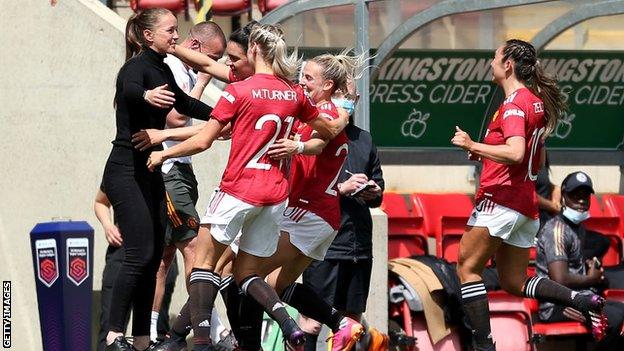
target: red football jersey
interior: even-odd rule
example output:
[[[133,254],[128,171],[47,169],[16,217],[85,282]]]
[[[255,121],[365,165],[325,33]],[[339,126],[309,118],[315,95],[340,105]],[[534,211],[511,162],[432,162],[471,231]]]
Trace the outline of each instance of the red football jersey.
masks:
[[[310,211],[323,219],[336,230],[340,227],[340,208],[338,192],[336,186],[338,177],[348,152],[348,138],[343,130],[339,135],[330,141],[319,155],[297,155],[293,156],[291,164],[289,206],[301,208]],[[326,102],[318,106],[320,116],[332,119],[338,118],[338,113],[334,104],[330,102]],[[310,140],[313,130],[309,125],[300,122],[297,126],[297,134],[302,142]]]
[[[273,205],[286,199],[288,195],[288,180],[283,162],[271,160],[267,154],[269,146],[279,139],[289,135],[296,118],[304,122],[314,119],[318,114],[318,110],[305,94],[301,87],[293,83],[268,74],[256,74],[246,80],[229,84],[212,112],[212,118],[224,123],[232,122],[232,138],[229,159],[220,184],[221,190],[247,203],[258,206]]]
[[[496,145],[505,144],[507,138],[515,136],[525,137],[526,142],[524,158],[520,164],[512,165],[507,165],[483,158],[483,169],[481,175],[480,186],[475,199],[477,203],[484,198],[488,198],[498,204],[515,210],[530,218],[538,218],[538,206],[534,183],[537,178],[540,165],[540,152],[543,146],[543,134],[545,130],[545,123],[544,106],[542,100],[526,88],[521,88],[512,93],[503,103],[493,117],[488,127],[484,141],[485,144]]]

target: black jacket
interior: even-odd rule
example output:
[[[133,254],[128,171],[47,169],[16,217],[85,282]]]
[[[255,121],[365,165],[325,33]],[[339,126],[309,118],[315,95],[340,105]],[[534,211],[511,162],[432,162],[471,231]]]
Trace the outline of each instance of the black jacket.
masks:
[[[341,211],[341,226],[336,237],[326,255],[326,259],[347,259],[351,260],[372,259],[372,220],[369,208],[380,207],[382,200],[382,196],[367,202],[360,199],[341,195],[340,199]],[[381,167],[376,148],[372,141],[372,135],[350,123],[345,129],[349,142],[349,152],[339,177],[339,182],[345,182],[351,175],[345,171],[366,174],[368,178],[374,180],[381,188],[383,193],[384,183]]]
[[[212,108],[188,95],[177,86],[172,71],[164,61],[165,56],[145,47],[141,53],[127,61],[120,70],[117,78],[115,99],[116,111],[116,124],[117,130],[115,138],[112,142],[114,146],[110,157],[111,161],[124,164],[140,164],[143,169],[150,152],[156,150],[162,150],[162,145],[157,145],[145,151],[136,150],[131,141],[133,134],[143,129],[164,129],[167,115],[174,106],[178,112],[197,119],[208,120],[212,111]],[[143,95],[146,90],[153,89],[166,83],[169,90],[175,94],[175,102],[173,107],[159,108],[152,106],[144,100]]]

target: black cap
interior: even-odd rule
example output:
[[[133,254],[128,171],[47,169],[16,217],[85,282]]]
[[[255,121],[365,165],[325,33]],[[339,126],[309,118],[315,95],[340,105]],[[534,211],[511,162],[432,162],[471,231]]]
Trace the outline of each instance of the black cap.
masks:
[[[586,173],[579,171],[570,174],[566,176],[562,183],[562,192],[566,193],[571,192],[578,188],[583,186],[588,187],[592,194],[594,192],[593,185],[592,181]]]

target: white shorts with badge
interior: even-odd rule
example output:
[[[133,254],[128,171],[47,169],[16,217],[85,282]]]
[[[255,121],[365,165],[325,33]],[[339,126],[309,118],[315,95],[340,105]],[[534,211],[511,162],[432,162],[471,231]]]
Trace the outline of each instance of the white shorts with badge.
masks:
[[[201,224],[211,224],[210,231],[213,238],[222,244],[230,245],[240,232],[240,238],[239,249],[247,253],[260,257],[269,257],[274,254],[277,248],[279,237],[278,221],[286,205],[286,201],[271,206],[254,206],[216,189],[209,203],[206,213],[201,220]]]
[[[287,207],[282,213],[279,225],[280,230],[289,233],[290,242],[301,251],[305,255],[316,260],[322,261],[328,249],[336,236],[337,231],[328,224],[324,219],[309,211],[295,207]]]
[[[539,229],[539,219],[532,219],[512,209],[495,203],[488,199],[484,199],[474,208],[468,221],[468,226],[484,227],[488,228],[490,236],[501,238],[506,243],[510,245],[522,248],[529,248],[534,246],[535,237]]]

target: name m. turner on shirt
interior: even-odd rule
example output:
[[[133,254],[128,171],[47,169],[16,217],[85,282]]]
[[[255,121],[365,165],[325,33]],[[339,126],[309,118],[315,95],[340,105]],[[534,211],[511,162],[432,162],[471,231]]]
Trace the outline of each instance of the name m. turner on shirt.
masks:
[[[297,101],[297,95],[296,91],[292,90],[280,90],[258,89],[252,89],[252,98],[256,99],[275,100]]]

